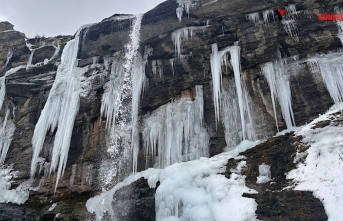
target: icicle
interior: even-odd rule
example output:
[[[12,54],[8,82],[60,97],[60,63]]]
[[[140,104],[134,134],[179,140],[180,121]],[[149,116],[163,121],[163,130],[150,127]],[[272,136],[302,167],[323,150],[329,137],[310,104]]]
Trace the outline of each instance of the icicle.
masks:
[[[174,63],[175,59],[174,58],[169,60],[172,68],[173,77],[175,75],[174,70]]]
[[[276,97],[275,97],[277,93],[276,90],[276,84],[275,84],[271,82],[276,82],[275,77],[274,71],[274,67],[272,62],[267,62],[262,68],[262,72],[268,80],[266,81],[268,82],[271,93],[272,104],[273,106],[274,116],[276,124],[276,126],[279,133],[279,130],[277,118],[275,100],[276,102]]]
[[[208,156],[209,136],[203,125],[203,86],[197,85],[195,89],[196,91],[196,95],[193,102],[190,97],[185,95],[180,98],[180,100],[164,105],[151,113],[151,115],[146,116],[143,122],[143,136],[145,152],[153,157],[157,155],[156,167],[163,168],[177,162],[199,159],[201,157]]]
[[[10,47],[7,55],[5,66],[5,68],[8,64],[13,55],[13,51],[12,47]]]
[[[295,20],[282,20],[282,24],[283,24],[285,30],[290,37],[297,37],[297,32],[295,24]]]
[[[267,26],[268,25],[271,19],[272,16],[274,19],[274,11],[272,10],[266,10],[262,12],[263,16],[264,22]]]
[[[286,11],[286,14],[288,18],[293,18],[293,16],[297,14],[296,6],[293,4],[289,4],[289,5],[285,7]]]
[[[33,154],[31,165],[31,179],[35,176],[38,158],[43,146],[46,135],[49,130],[52,132],[56,130],[53,148],[51,155],[51,161],[49,174],[57,170],[57,175],[55,189],[56,192],[59,180],[63,174],[66,166],[70,144],[74,122],[79,109],[79,103],[81,90],[80,85],[80,79],[83,73],[77,67],[77,58],[80,33],[84,27],[83,25],[77,32],[74,39],[69,41],[64,48],[61,58],[61,63],[58,68],[55,81],[50,91],[48,99],[42,111],[35,128],[32,140]]]
[[[181,23],[183,11],[185,10],[189,17],[189,14],[190,8],[195,6],[196,4],[197,0],[177,0],[177,2],[179,6],[180,7],[176,8],[176,13],[177,17]]]
[[[196,27],[198,26],[193,26],[191,27],[185,27],[172,32],[171,36],[173,43],[174,41],[176,55],[181,59],[182,49],[182,41],[187,41],[188,39],[193,37],[193,34],[201,30],[203,33],[208,26],[202,26]]]
[[[322,56],[318,58],[313,58],[308,61],[308,65],[309,64],[313,73],[320,73],[321,76],[327,88],[332,99],[336,103],[343,102],[343,64],[342,66],[343,58],[343,53],[335,53],[333,54],[329,54],[325,56]]]
[[[285,72],[286,63],[286,59],[282,59],[279,53],[279,59],[273,63],[272,68],[270,63],[265,64],[262,68],[264,74],[270,87],[272,95],[271,95],[275,102],[276,98],[278,98],[282,113],[284,119],[287,127],[289,129],[295,126],[293,110],[292,109],[292,98],[290,86],[289,76],[287,72]],[[275,108],[275,104],[273,104],[275,118],[276,120]]]
[[[26,70],[30,68],[32,66],[32,62],[33,56],[35,52],[35,49],[32,49],[31,52],[30,56],[27,63]]]
[[[259,14],[260,13],[257,12],[253,13],[247,14],[247,16],[246,16],[249,21],[255,24],[258,23],[260,18],[259,19]]]
[[[5,159],[10,145],[12,140],[13,134],[15,130],[15,125],[9,117],[10,112],[9,108],[6,113],[6,115],[4,119],[1,119],[0,117],[0,166],[4,164]]]

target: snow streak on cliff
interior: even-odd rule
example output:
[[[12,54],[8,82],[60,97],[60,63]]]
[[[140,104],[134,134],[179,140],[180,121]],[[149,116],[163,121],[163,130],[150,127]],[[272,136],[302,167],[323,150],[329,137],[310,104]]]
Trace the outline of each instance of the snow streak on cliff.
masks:
[[[74,39],[68,42],[64,48],[61,58],[61,63],[58,68],[54,83],[50,91],[48,99],[46,103],[34,130],[34,134],[32,139],[33,155],[31,166],[31,178],[35,177],[39,156],[39,155],[44,145],[45,138],[48,132],[55,133],[54,138],[55,136],[53,147],[50,154],[51,158],[49,174],[57,170],[57,177],[56,179],[55,192],[57,187],[59,179],[63,174],[66,166],[70,144],[75,119],[79,110],[80,94],[82,90],[80,86],[80,81],[83,73],[82,69],[77,68],[77,57],[80,34],[84,27],[81,27],[77,32]]]
[[[175,163],[198,159],[201,157],[209,157],[209,136],[206,129],[203,124],[203,89],[201,85],[194,86],[197,91],[193,102],[191,98],[192,94],[184,95],[178,100],[167,104],[160,107],[149,115],[145,116],[142,135],[144,142],[145,151],[155,164],[155,168],[164,168]]]

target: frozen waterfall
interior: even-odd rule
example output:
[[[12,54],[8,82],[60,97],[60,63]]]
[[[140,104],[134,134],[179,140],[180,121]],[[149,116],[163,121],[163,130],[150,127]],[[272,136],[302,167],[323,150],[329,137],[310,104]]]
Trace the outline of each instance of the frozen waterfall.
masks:
[[[80,34],[85,25],[77,31],[74,39],[69,41],[64,48],[61,58],[61,64],[59,65],[54,83],[50,91],[48,99],[42,111],[39,119],[36,125],[32,139],[33,155],[31,166],[31,178],[35,177],[39,155],[43,147],[46,135],[49,131],[53,134],[56,130],[53,146],[51,150],[51,160],[49,174],[57,170],[57,177],[56,179],[55,192],[58,185],[58,181],[63,174],[66,166],[70,144],[74,122],[79,110],[80,94],[82,90],[80,86],[80,80],[83,73],[82,69],[77,68],[77,57]]]
[[[209,156],[209,136],[206,129],[203,124],[203,89],[201,85],[196,85],[195,90],[196,94],[192,102],[192,91],[182,96],[179,100],[169,103],[160,107],[149,115],[145,116],[142,135],[144,142],[144,146],[146,154],[156,158],[155,163],[157,168],[164,168],[178,162],[193,160]]]

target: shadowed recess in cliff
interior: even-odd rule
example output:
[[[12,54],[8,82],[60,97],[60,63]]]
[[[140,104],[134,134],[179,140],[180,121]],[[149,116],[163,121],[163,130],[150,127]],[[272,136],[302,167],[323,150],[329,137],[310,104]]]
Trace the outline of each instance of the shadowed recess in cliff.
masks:
[[[204,126],[203,113],[203,89],[202,85],[195,85],[195,92],[196,94],[193,102],[190,94],[181,96],[180,100],[174,101],[160,107],[156,110],[144,117],[143,124],[143,130],[142,135],[144,143],[145,153],[152,158],[156,168],[164,168],[175,163],[199,159],[201,157],[209,157],[209,134]]]
[[[34,178],[36,171],[40,153],[43,147],[46,136],[49,130],[51,133],[56,132],[53,147],[50,151],[51,160],[50,164],[49,175],[58,168],[55,189],[57,188],[59,179],[63,174],[66,166],[72,133],[74,122],[79,110],[80,96],[82,89],[80,85],[81,78],[84,72],[82,68],[77,68],[77,57],[80,34],[83,28],[87,27],[88,25],[81,27],[77,32],[74,39],[69,41],[64,48],[61,58],[61,63],[58,68],[55,80],[44,108],[35,127],[34,134],[32,140],[33,156],[31,164],[31,178]]]

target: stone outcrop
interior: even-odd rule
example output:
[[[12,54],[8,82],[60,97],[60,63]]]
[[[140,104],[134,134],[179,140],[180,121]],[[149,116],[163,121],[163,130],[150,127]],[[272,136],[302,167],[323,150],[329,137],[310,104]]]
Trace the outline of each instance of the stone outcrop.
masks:
[[[261,72],[261,64],[278,59],[277,50],[284,59],[296,55],[300,62],[316,54],[334,51],[342,46],[337,34],[339,29],[334,21],[320,21],[315,17],[322,12],[333,12],[335,6],[342,6],[343,2],[311,1],[294,1],[298,11],[308,10],[314,13],[310,18],[296,18],[297,37],[290,37],[277,17],[266,26],[262,20],[254,24],[246,18],[246,14],[285,7],[289,2],[276,0],[265,2],[260,1],[222,0],[212,1],[200,0],[180,22],[176,17],[175,10],[178,4],[173,0],[167,0],[143,16],[139,51],[142,55],[146,46],[153,48],[153,53],[148,59],[145,73],[148,80],[147,90],[143,94],[140,106],[140,117],[181,95],[183,91],[191,89],[196,85],[203,85],[205,122],[210,134],[210,156],[221,153],[226,145],[223,126],[219,123],[216,129],[213,101],[211,68],[210,64],[211,44],[216,43],[220,49],[233,45],[238,41],[241,48],[241,66],[247,89],[253,106],[264,119],[265,129],[270,134],[275,134],[276,130],[269,87],[265,77]],[[99,170],[102,157],[107,153],[105,120],[100,116],[101,97],[104,92],[104,85],[109,79],[108,75],[102,73],[102,69],[91,64],[103,64],[106,59],[123,50],[129,39],[132,16],[122,15],[113,16],[84,29],[81,34],[78,57],[80,67],[88,67],[84,80],[89,83],[89,90],[86,95],[81,97],[80,110],[75,121],[66,170],[54,194],[55,175],[48,177],[38,191],[30,191],[31,197],[24,206],[8,205],[0,205],[0,220],[26,220],[22,217],[29,216],[34,220],[86,220],[93,216],[86,211],[84,204],[87,199],[100,191]],[[46,64],[39,66],[21,70],[6,77],[6,100],[1,111],[2,115],[9,108],[16,128],[5,163],[14,165],[14,169],[22,172],[13,184],[14,188],[29,178],[32,153],[31,141],[34,129],[47,99],[55,77],[58,63],[64,46],[71,36],[58,36],[54,38],[39,37],[26,40],[24,34],[14,30],[10,23],[2,22],[0,26],[0,75],[3,76],[7,70],[27,63],[31,53],[27,43],[35,50],[32,60],[32,65],[51,58],[59,44],[61,48],[58,56]],[[298,220],[313,220],[313,217],[321,217],[315,220],[325,220],[322,204],[308,192],[268,192],[267,189],[281,190],[286,184],[284,173],[293,168],[292,157],[295,149],[292,145],[301,139],[289,134],[278,138],[273,138],[254,149],[244,153],[253,169],[247,172],[247,184],[263,191],[261,195],[254,197],[260,206],[257,211],[258,217],[264,220],[295,220],[303,214],[306,218]],[[333,103],[323,82],[315,79],[306,65],[300,65],[291,77],[292,102],[296,125],[304,124],[327,110]],[[135,205],[136,209],[123,215],[123,220],[154,220],[153,190],[148,190],[145,182],[141,180],[127,188],[138,189],[138,193],[124,203]],[[269,163],[273,165],[272,172],[280,181],[276,186],[255,186],[256,166],[261,156],[267,153]],[[192,38],[182,41],[182,60],[177,55],[171,35],[173,31],[190,26],[206,26],[200,31],[194,32]],[[225,82],[233,78],[233,68],[229,67],[222,73]],[[280,129],[286,128],[280,110],[277,106],[278,120]],[[294,211],[294,206],[306,201],[310,203],[300,211]],[[46,144],[52,144],[53,133],[47,135]],[[34,185],[38,186],[43,175],[37,175]],[[143,150],[141,150],[139,162],[145,162]],[[47,211],[54,202],[57,206],[53,211]],[[117,196],[125,199],[125,190]],[[288,205],[284,204],[285,198],[292,199]],[[8,215],[17,211],[18,217]],[[154,74],[156,66],[161,74]],[[313,207],[317,213],[311,214]]]

